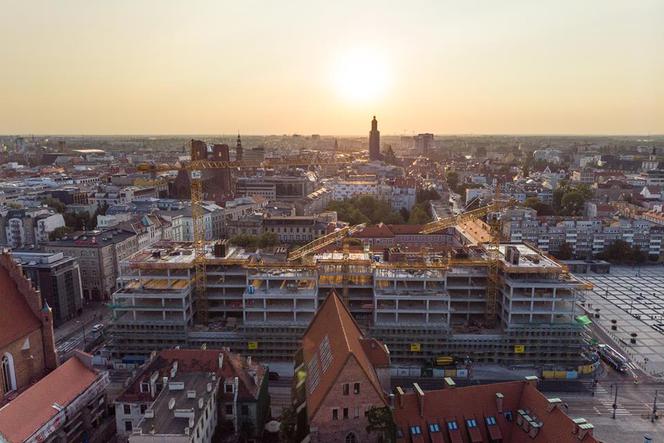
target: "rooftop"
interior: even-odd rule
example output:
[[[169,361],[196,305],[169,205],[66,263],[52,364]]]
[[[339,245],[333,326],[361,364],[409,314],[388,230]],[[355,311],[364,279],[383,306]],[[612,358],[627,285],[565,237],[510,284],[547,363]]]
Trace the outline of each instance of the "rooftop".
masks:
[[[103,375],[92,369],[83,361],[92,357],[86,354],[80,353],[71,358],[21,394],[15,399],[0,409],[0,435],[12,443],[24,442],[57,415],[61,413],[64,415],[64,409],[89,388]]]
[[[142,433],[154,433],[158,435],[185,435],[188,428],[189,432],[196,427],[213,395],[218,389],[219,381],[214,373],[202,372],[193,372],[177,374],[169,380],[168,384],[160,393],[150,408],[146,412],[138,427]]]

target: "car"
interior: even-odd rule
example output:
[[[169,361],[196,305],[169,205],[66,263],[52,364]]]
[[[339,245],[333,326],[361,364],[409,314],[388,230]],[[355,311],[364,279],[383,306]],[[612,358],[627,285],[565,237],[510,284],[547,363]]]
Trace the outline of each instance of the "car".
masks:
[[[103,331],[104,327],[105,326],[101,323],[97,323],[99,324],[95,324],[92,328],[92,332],[95,333],[100,333]]]

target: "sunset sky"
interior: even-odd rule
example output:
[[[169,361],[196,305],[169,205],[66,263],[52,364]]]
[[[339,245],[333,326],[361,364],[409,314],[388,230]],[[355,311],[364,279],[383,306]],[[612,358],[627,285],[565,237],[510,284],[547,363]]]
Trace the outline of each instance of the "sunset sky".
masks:
[[[430,132],[441,134],[645,134],[664,133],[664,0],[651,0],[361,1],[286,1],[0,0],[0,133],[49,134],[255,134],[367,134],[371,115],[376,114],[383,134]]]

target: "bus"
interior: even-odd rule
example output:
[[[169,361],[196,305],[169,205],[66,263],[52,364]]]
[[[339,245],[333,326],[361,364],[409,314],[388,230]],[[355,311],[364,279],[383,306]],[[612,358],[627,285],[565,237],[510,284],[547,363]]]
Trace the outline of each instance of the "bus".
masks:
[[[625,373],[628,368],[628,359],[621,354],[613,348],[607,344],[598,344],[598,353],[602,359],[608,364],[621,373]]]

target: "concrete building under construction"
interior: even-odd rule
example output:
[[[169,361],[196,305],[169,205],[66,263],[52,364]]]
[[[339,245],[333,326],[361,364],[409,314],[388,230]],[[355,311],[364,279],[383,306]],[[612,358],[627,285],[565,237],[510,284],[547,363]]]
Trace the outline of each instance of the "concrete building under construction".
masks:
[[[208,324],[197,324],[197,302],[194,289],[194,249],[190,243],[163,243],[149,251],[136,253],[122,263],[117,292],[113,296],[113,349],[116,356],[148,355],[152,350],[177,346],[229,347],[235,351],[255,356],[264,361],[291,360],[299,346],[303,333],[329,291],[336,291],[367,334],[383,341],[389,347],[392,363],[431,363],[442,357],[449,360],[510,364],[535,364],[551,368],[575,368],[591,360],[586,352],[587,338],[584,327],[575,319],[582,314],[577,305],[586,286],[568,273],[565,267],[534,248],[523,244],[501,244],[495,250],[476,241],[472,226],[454,227],[454,244],[435,252],[431,250],[408,253],[394,248],[383,251],[329,247],[297,263],[288,262],[285,248],[253,253],[223,244],[207,245],[205,286]]]

